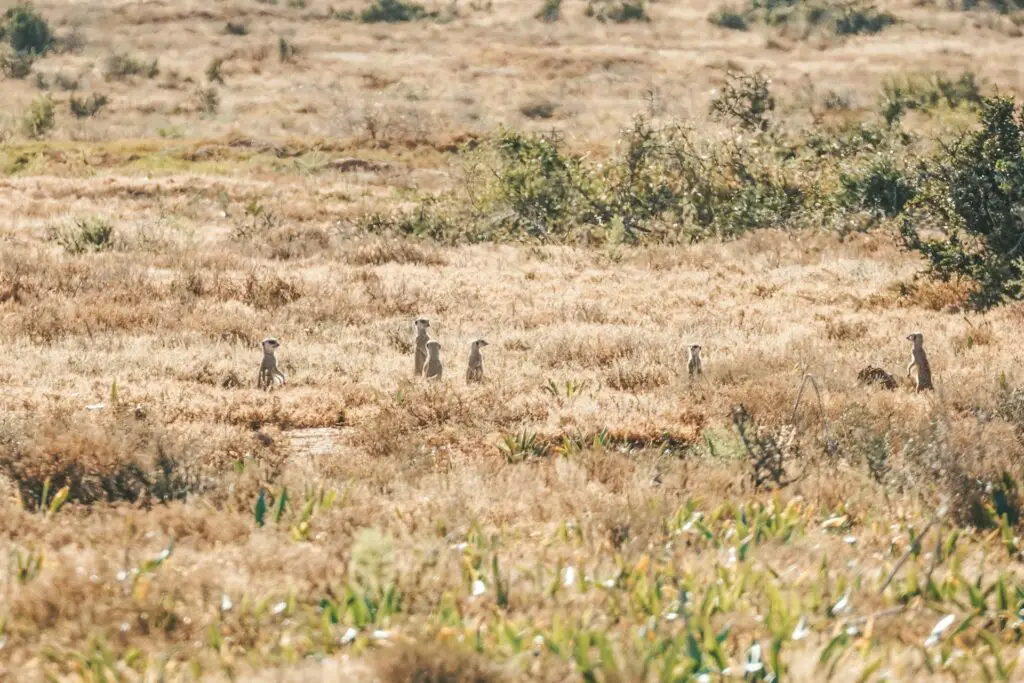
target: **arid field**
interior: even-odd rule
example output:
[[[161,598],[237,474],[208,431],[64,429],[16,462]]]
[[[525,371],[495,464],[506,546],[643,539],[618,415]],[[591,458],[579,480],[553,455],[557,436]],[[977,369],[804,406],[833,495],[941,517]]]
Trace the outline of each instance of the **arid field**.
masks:
[[[783,18],[758,3],[480,0],[433,5],[310,0],[38,1],[3,18],[0,88],[0,540],[0,681],[419,681],[1024,681],[1024,303],[975,309],[969,279],[931,279],[900,222],[930,209],[928,161],[976,125],[989,95],[1024,96],[1024,12],[1011,2],[818,5],[792,0]],[[413,377],[413,320],[424,315],[441,346],[442,380]],[[918,394],[908,371],[911,332],[923,333],[935,388]],[[260,341],[275,336],[285,384],[259,390]],[[51,32],[43,55],[16,46],[24,12],[44,18]],[[485,338],[483,383],[465,382],[471,340]],[[894,375],[894,390],[857,381],[869,364]],[[688,345],[702,345],[703,374],[687,374]]]

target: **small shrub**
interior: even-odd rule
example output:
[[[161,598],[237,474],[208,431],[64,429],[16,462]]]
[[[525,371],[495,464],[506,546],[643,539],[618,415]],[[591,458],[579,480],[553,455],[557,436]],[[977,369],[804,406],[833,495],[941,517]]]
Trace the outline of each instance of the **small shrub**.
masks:
[[[229,22],[227,22],[224,30],[226,34],[238,36],[243,36],[249,34],[249,29],[247,25],[242,23]]]
[[[113,247],[114,227],[108,220],[98,217],[75,218],[72,224],[52,232],[51,237],[70,254],[79,254],[111,250]]]
[[[30,52],[17,52],[5,49],[0,54],[0,70],[7,78],[20,80],[26,78],[31,72],[35,59],[34,53]]]
[[[278,49],[279,61],[282,63],[291,62],[297,54],[297,48],[285,38],[283,36],[278,39]]]
[[[219,93],[215,87],[211,86],[207,87],[198,87],[194,92],[194,98],[200,111],[206,114],[211,115],[216,114],[219,109],[220,101]]]
[[[855,4],[841,6],[834,20],[834,29],[836,34],[843,35],[875,34],[896,23],[895,16],[887,12],[878,10],[873,4]]]
[[[542,99],[540,100],[531,100],[520,107],[520,112],[526,117],[532,119],[551,119],[557,109],[558,105],[550,100]]]
[[[218,57],[212,59],[205,72],[206,77],[209,83],[217,83],[224,84],[221,68],[224,62],[224,58]]]
[[[711,115],[715,118],[733,120],[743,129],[759,131],[766,131],[770,125],[769,115],[775,108],[775,101],[770,91],[770,81],[759,72],[751,74],[731,71],[727,75],[727,81],[720,92],[713,100],[710,106]]]
[[[636,21],[649,22],[650,18],[646,10],[646,4],[644,0],[590,0],[585,11],[585,15],[597,19],[602,22],[609,21],[616,23],[624,23]]]
[[[105,75],[108,80],[122,80],[130,76],[141,75],[151,79],[159,75],[158,59],[146,63],[128,54],[115,53],[107,57],[105,64]]]
[[[966,134],[954,144],[943,147],[930,164],[926,186],[908,209],[901,226],[901,236],[905,247],[921,252],[928,263],[928,273],[941,281],[964,280],[975,284],[974,304],[982,308],[993,306],[1007,299],[1020,299],[1024,290],[1024,166],[1024,117],[1013,98],[995,97],[982,99],[979,128]]]
[[[78,79],[66,75],[59,71],[54,77],[54,85],[59,89],[65,91],[74,91],[78,89],[79,85]]]
[[[712,24],[726,29],[744,31],[749,30],[749,25],[745,16],[741,13],[729,8],[720,8],[714,12],[708,17],[708,21]]]
[[[4,15],[3,36],[14,51],[21,53],[31,53],[37,55],[42,55],[50,49],[52,42],[52,33],[45,19],[29,4],[19,4],[7,10]]]
[[[35,139],[45,136],[55,126],[54,105],[48,96],[36,100],[30,104],[22,118],[22,130],[27,137]]]
[[[562,0],[544,0],[541,8],[534,17],[540,20],[549,23],[558,21],[561,17],[561,10]]]
[[[79,98],[73,95],[69,96],[69,111],[77,118],[86,118],[94,116],[97,113],[108,103],[108,98],[102,94],[94,93],[86,98]]]
[[[365,23],[392,23],[413,21],[425,18],[428,14],[423,6],[417,3],[400,0],[378,0],[364,9],[360,15],[360,20]]]

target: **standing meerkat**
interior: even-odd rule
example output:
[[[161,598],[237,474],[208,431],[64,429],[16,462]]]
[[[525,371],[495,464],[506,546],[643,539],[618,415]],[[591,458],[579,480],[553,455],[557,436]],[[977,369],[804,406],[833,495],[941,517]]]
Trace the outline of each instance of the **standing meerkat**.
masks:
[[[916,366],[917,372],[916,388],[917,392],[933,389],[932,380],[929,363],[923,345],[923,335],[920,333],[913,333],[907,336],[907,340],[911,341],[913,346],[911,354],[911,361],[908,366],[907,374],[908,378],[912,373]]]
[[[482,381],[483,377],[483,370],[481,348],[489,344],[483,339],[476,339],[471,344],[471,348],[466,376],[467,383],[478,382]]]
[[[702,360],[700,354],[702,346],[696,344],[692,344],[688,346],[689,353],[687,367],[689,374],[691,378],[702,374]]]
[[[259,371],[258,382],[258,388],[265,389],[270,388],[278,379],[282,385],[285,383],[285,376],[278,368],[275,353],[276,349],[280,347],[280,343],[274,338],[267,338],[262,341],[263,357]]]
[[[415,342],[414,375],[418,377],[423,375],[424,367],[427,360],[427,355],[426,344],[430,340],[428,330],[430,326],[428,318],[420,317],[414,321],[416,333]]]
[[[426,342],[427,360],[425,367],[425,377],[429,379],[440,379],[442,374],[442,366],[440,358],[440,343],[436,340],[432,339]]]

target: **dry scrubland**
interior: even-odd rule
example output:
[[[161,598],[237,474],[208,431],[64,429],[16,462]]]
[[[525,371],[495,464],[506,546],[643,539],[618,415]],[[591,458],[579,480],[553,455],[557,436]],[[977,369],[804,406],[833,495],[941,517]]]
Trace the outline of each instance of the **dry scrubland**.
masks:
[[[534,3],[499,1],[439,8],[445,20],[373,25],[329,17],[325,2],[38,2],[37,7],[71,49],[37,60],[28,78],[3,80],[0,159],[0,341],[10,349],[0,370],[0,534],[6,547],[0,618],[0,678],[7,680],[485,681],[500,680],[718,680],[722,668],[752,680],[947,680],[1014,679],[1024,598],[1017,493],[1022,468],[1024,307],[1012,304],[983,315],[954,313],[964,288],[914,280],[922,262],[899,248],[888,222],[866,232],[762,230],[692,245],[453,244],[362,232],[360,216],[418,205],[424,194],[460,187],[460,145],[498,127],[564,131],[569,148],[601,159],[636,112],[692,120],[708,141],[731,133],[706,119],[708,103],[728,68],[765,68],[779,103],[775,119],[793,130],[811,119],[860,120],[876,116],[881,80],[920,71],[973,72],[986,89],[1019,94],[1024,50],[1016,15],[893,2],[900,23],[872,36],[799,36],[761,26],[730,32],[706,22],[716,3],[651,3],[650,22],[619,24],[585,17],[583,3],[567,2],[557,23],[538,21]],[[858,387],[856,371],[870,362],[901,376],[912,330],[924,332],[938,391],[927,395]],[[447,367],[445,381],[431,385],[411,380],[413,317],[429,315]],[[277,335],[287,386],[266,394],[255,389],[261,337]],[[34,140],[20,121],[42,93],[56,103],[54,126]],[[484,336],[486,384],[468,387],[462,379],[470,339]],[[970,117],[958,110],[908,117],[908,130],[957,128]],[[110,77],[113,53],[158,65],[158,73]],[[692,384],[685,375],[685,344],[704,344],[706,376]],[[730,415],[741,404],[763,429],[745,448]],[[93,116],[72,117],[67,100],[99,93],[108,100]],[[783,472],[753,464],[776,444]]]

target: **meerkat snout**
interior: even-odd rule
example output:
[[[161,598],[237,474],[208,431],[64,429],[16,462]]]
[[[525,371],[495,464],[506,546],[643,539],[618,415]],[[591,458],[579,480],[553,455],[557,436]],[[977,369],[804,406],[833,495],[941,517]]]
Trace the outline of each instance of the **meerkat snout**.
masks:
[[[285,376],[278,368],[275,352],[280,346],[279,341],[275,338],[266,338],[261,343],[263,355],[258,377],[258,388],[267,389],[271,387],[274,383],[278,381],[283,385],[286,380]]]
[[[471,343],[471,347],[466,376],[467,383],[478,382],[483,380],[483,370],[481,349],[489,344],[483,339],[476,339]]]
[[[692,377],[694,377],[702,374],[702,360],[700,355],[702,346],[695,344],[691,344],[688,348],[689,353],[687,366],[688,374]]]
[[[437,341],[432,339],[426,342],[425,346],[427,354],[427,359],[425,367],[425,376],[429,379],[440,379],[442,375],[442,364],[440,358],[440,350],[441,344]]]

